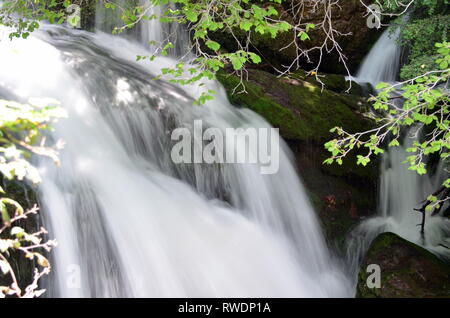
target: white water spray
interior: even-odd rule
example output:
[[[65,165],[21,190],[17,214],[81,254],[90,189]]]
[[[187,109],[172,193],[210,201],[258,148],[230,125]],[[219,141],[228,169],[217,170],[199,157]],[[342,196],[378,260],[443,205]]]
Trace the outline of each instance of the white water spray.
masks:
[[[450,221],[439,216],[427,217],[424,237],[420,232],[421,214],[413,210],[421,206],[420,202],[438,189],[443,180],[441,174],[420,176],[414,171],[408,170],[407,164],[403,163],[408,155],[406,149],[412,146],[412,140],[410,135],[416,133],[413,127],[406,135],[401,147],[391,148],[382,157],[380,176],[378,215],[362,222],[351,234],[348,243],[348,259],[352,273],[355,278],[358,273],[360,261],[365,254],[373,240],[380,234],[384,232],[393,232],[410,241],[423,246],[442,257],[450,259],[449,250],[444,246],[450,246]],[[397,80],[400,66],[401,50],[396,41],[400,33],[400,28],[393,32],[386,30],[365,59],[356,77],[359,82],[366,82],[376,85],[380,82],[393,82]],[[439,166],[436,171],[444,171]]]
[[[388,30],[390,29],[385,30],[363,61],[362,65],[358,71],[355,79],[361,82],[367,82],[376,85],[381,82],[395,82],[398,78],[402,49],[396,41],[400,34],[400,29],[397,28],[393,31]]]
[[[105,9],[104,3],[100,0],[96,6],[96,30],[110,33],[114,31],[130,40],[139,42],[146,47],[150,55],[158,54],[165,45],[171,42],[174,48],[168,50],[170,56],[180,58],[187,60],[192,57],[190,53],[190,46],[188,33],[184,31],[183,25],[172,23],[160,23],[159,18],[168,7],[154,6],[149,0],[120,0],[114,1],[117,7],[115,10],[109,9]],[[124,23],[121,17],[122,11],[139,5],[142,11],[143,18],[132,28],[123,28]]]
[[[52,296],[69,297],[347,297],[352,295],[351,285],[329,253],[313,210],[293,166],[287,146],[283,144],[280,155],[280,172],[275,175],[261,175],[259,165],[230,164],[222,165],[174,165],[170,158],[170,131],[176,127],[191,127],[195,119],[202,119],[207,125],[222,129],[236,127],[269,127],[266,121],[249,110],[236,108],[230,105],[222,88],[216,82],[208,82],[206,87],[219,92],[213,101],[201,107],[193,107],[192,102],[199,92],[199,87],[176,87],[165,82],[151,80],[163,66],[174,66],[175,60],[160,57],[152,64],[135,63],[135,56],[148,53],[144,48],[125,39],[101,33],[93,34],[47,25],[26,40],[0,41],[0,87],[6,97],[23,101],[30,97],[52,97],[60,101],[70,117],[57,123],[53,139],[63,138],[68,144],[61,154],[62,167],[56,167],[45,159],[39,163],[45,181],[38,190],[46,225],[59,243],[53,254],[55,267],[48,288]],[[73,269],[79,269],[79,285],[74,278]],[[236,152],[248,151],[241,145],[236,145]]]

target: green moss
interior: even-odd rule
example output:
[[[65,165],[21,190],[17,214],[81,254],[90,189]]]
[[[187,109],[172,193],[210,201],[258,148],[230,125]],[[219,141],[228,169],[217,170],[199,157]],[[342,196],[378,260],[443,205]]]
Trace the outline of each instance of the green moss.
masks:
[[[357,296],[366,298],[377,297],[450,297],[450,266],[428,251],[419,246],[407,241],[392,233],[384,233],[377,237],[372,244],[366,256],[362,267],[358,277]],[[369,264],[376,264],[380,265],[381,271],[381,289],[372,289],[368,288],[366,283],[368,275],[365,270]]]
[[[274,126],[280,129],[281,135],[286,139],[294,139],[302,141],[324,141],[331,137],[329,130],[336,126],[342,126],[351,131],[357,131],[366,128],[368,123],[361,116],[357,115],[358,110],[364,102],[361,98],[353,96],[340,94],[322,88],[309,82],[296,79],[284,78],[280,79],[266,72],[251,69],[249,81],[243,81],[247,93],[232,93],[233,89],[239,85],[239,77],[222,73],[217,76],[227,90],[231,103],[250,108],[264,117]]]
[[[218,73],[217,77],[227,90],[229,99],[233,104],[249,108],[261,115],[273,126],[280,129],[280,134],[284,139],[305,142],[313,142],[319,145],[323,150],[320,157],[322,163],[330,154],[323,148],[323,143],[333,138],[330,129],[336,126],[344,127],[348,132],[365,131],[374,124],[366,119],[360,114],[368,108],[365,98],[355,95],[341,94],[325,89],[318,85],[295,78],[278,78],[271,74],[257,70],[249,70],[249,80],[244,82],[246,92],[238,93],[240,89],[233,91],[240,83],[240,79],[235,76],[223,73]],[[374,170],[355,164],[357,152],[352,152],[342,165],[323,166],[322,169],[329,174],[337,176],[347,176],[355,175],[372,178],[374,177]]]
[[[336,74],[319,74],[319,76],[321,83],[316,79],[316,76],[308,76],[304,70],[298,70],[298,71],[291,73],[290,77],[304,81],[306,81],[316,86],[321,87],[323,82],[325,89],[338,93],[354,95],[360,96],[364,96],[364,91],[362,87],[357,83],[353,81],[347,81],[345,76]]]
[[[232,93],[233,88],[239,84],[239,80],[236,76],[218,75],[218,78],[227,89],[229,98],[232,103],[249,108],[263,116],[273,125],[279,128],[282,135],[287,139],[302,139],[304,136],[299,128],[303,125],[300,119],[294,115],[292,110],[282,106],[271,98],[265,95],[262,87],[250,82],[245,82],[245,88],[248,93]]]
[[[326,89],[322,90],[321,86],[298,78],[278,78],[271,74],[258,70],[249,70],[248,81],[244,81],[246,92],[238,93],[242,88],[237,88],[234,94],[233,90],[240,84],[240,78],[224,73],[216,75],[224,86],[232,103],[239,106],[249,108],[261,115],[273,126],[279,128],[282,136],[286,140],[297,159],[298,168],[304,182],[310,194],[311,200],[322,221],[323,227],[329,242],[334,246],[342,243],[349,230],[358,223],[360,217],[369,215],[375,210],[376,200],[376,192],[377,168],[375,164],[368,167],[357,166],[355,157],[349,157],[342,166],[334,165],[330,166],[321,164],[329,155],[324,146],[324,142],[334,137],[329,131],[333,126],[341,126],[351,131],[367,129],[371,124],[360,113],[365,110],[366,105],[360,96],[338,93]],[[336,197],[336,205],[331,207],[326,203],[327,197]]]

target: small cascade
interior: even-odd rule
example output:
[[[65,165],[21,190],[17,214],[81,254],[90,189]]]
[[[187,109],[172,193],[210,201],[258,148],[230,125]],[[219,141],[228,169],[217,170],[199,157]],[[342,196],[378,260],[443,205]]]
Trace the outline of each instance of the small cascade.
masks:
[[[420,176],[414,171],[407,170],[407,165],[403,163],[408,155],[407,148],[412,147],[412,140],[410,135],[416,133],[413,127],[405,138],[404,143],[402,147],[390,149],[388,155],[383,157],[381,169],[381,176],[379,202],[380,202],[379,210],[380,216],[388,221],[387,231],[393,232],[410,241],[426,247],[442,255],[449,254],[443,245],[450,247],[450,223],[448,219],[436,216],[427,215],[425,226],[425,235],[421,236],[419,224],[421,225],[422,215],[413,209],[420,207],[421,201],[437,190],[444,180],[443,170],[442,167],[438,167],[434,175],[431,170],[428,175]]]
[[[168,7],[160,6],[154,6],[149,0],[119,0],[115,2],[117,9],[105,8],[104,3],[100,0],[96,6],[96,30],[110,34],[114,29],[123,27],[123,22],[121,18],[123,10],[131,9],[134,7],[139,6],[145,16],[133,28],[126,28],[120,34],[122,37],[139,42],[152,54],[156,53],[170,41],[174,47],[168,50],[170,56],[176,58],[182,58],[187,61],[191,57],[190,50],[189,35],[185,31],[183,26],[175,23],[161,23],[159,19],[163,12]]]
[[[426,198],[437,189],[445,177],[439,173],[420,176],[414,171],[410,171],[404,162],[408,154],[406,149],[412,146],[412,136],[417,131],[413,128],[406,133],[401,147],[390,148],[383,156],[380,171],[379,202],[377,215],[362,222],[351,234],[347,242],[348,261],[352,276],[356,279],[359,269],[360,261],[370,246],[371,242],[380,234],[384,232],[393,232],[410,241],[423,246],[444,258],[450,258],[450,250],[444,246],[450,246],[450,221],[439,216],[427,217],[425,232],[425,237],[420,232],[421,214],[413,210],[420,206],[420,202]],[[400,67],[401,49],[396,42],[401,30],[398,28],[393,32],[389,29],[385,31],[364,60],[363,64],[359,70],[355,79],[361,82],[366,82],[376,85],[380,82],[393,82],[397,80]],[[436,171],[444,171],[437,167]]]
[[[400,28],[397,28],[393,31],[389,29],[385,30],[363,61],[362,65],[358,71],[355,79],[361,82],[367,82],[376,85],[380,82],[395,82],[398,78],[402,50],[396,40],[397,40],[400,34]]]
[[[174,164],[170,156],[173,143],[170,137],[173,128],[184,127],[192,131],[194,120],[201,119],[206,127],[213,127],[223,131],[229,128],[271,128],[265,120],[250,110],[236,108],[230,104],[222,87],[215,81],[206,82],[204,87],[193,86],[175,86],[164,80],[152,80],[162,67],[173,67],[178,61],[158,56],[153,63],[136,62],[136,56],[150,54],[149,49],[127,36],[119,37],[100,32],[95,34],[60,27],[44,25],[26,40],[0,41],[0,92],[23,102],[30,97],[51,97],[60,101],[69,114],[68,119],[61,120],[48,137],[55,140],[62,138],[67,144],[61,155],[61,168],[43,158],[37,163],[45,179],[38,192],[45,224],[59,245],[52,254],[54,267],[48,288],[55,297],[349,297],[353,295],[351,285],[343,270],[328,250],[317,219],[295,170],[288,147],[281,141],[278,174],[261,175],[261,164]],[[217,91],[215,99],[200,107],[193,107],[192,102],[205,88]],[[226,141],[239,154],[253,153],[249,145]]]

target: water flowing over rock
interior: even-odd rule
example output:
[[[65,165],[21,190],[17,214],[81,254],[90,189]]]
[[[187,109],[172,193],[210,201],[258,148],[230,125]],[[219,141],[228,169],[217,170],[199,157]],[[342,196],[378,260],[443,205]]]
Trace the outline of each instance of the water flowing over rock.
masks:
[[[95,20],[95,28],[90,27],[91,31],[102,31],[107,33],[111,33],[117,29],[121,30],[118,33],[132,41],[136,41],[140,43],[151,51],[154,52],[165,45],[169,41],[173,44],[173,48],[169,49],[170,55],[178,58],[184,56],[187,58],[191,57],[189,50],[189,34],[184,30],[184,26],[176,23],[160,23],[159,18],[167,7],[159,6],[154,6],[149,0],[121,0],[115,1],[116,5],[123,9],[130,9],[135,6],[141,6],[146,14],[147,19],[143,19],[132,28],[126,28],[122,29],[124,23],[121,16],[121,12],[119,9],[113,10],[105,8],[105,3],[100,0],[95,3],[90,5],[90,7],[95,7],[95,14],[90,17],[91,20]],[[89,29],[89,25],[84,27]]]
[[[239,93],[240,78],[229,74],[222,73],[217,76],[226,89],[233,104],[253,110],[268,120],[271,125],[280,129],[281,136],[286,139],[295,156],[297,167],[308,191],[309,196],[316,208],[325,231],[328,242],[333,248],[337,245],[341,248],[346,235],[362,218],[374,214],[376,210],[376,189],[378,172],[377,166],[363,167],[356,165],[356,159],[352,156],[340,167],[324,165],[324,161],[329,155],[323,145],[330,137],[330,129],[336,126],[343,126],[352,131],[361,131],[374,124],[362,115],[369,108],[361,86],[353,82],[350,93],[346,93],[351,84],[342,75],[320,74],[324,87],[312,76],[308,76],[302,71],[295,72],[288,77],[278,78],[272,74],[257,70],[249,70],[248,80],[243,82],[246,93]]]
[[[371,244],[379,234],[386,232],[392,232],[411,242],[421,245],[444,259],[450,259],[450,251],[447,246],[450,245],[450,220],[439,215],[434,216],[428,215],[424,235],[421,234],[418,226],[421,222],[421,215],[414,210],[425,198],[436,190],[443,180],[441,172],[445,170],[440,166],[436,169],[437,173],[430,171],[428,175],[420,176],[414,171],[407,170],[408,166],[403,163],[408,155],[407,149],[413,145],[410,135],[414,135],[414,127],[406,133],[401,147],[391,148],[382,156],[380,168],[380,178],[378,194],[379,198],[378,212],[376,216],[367,219],[357,226],[350,234],[347,242],[348,260],[349,268],[353,271],[352,275],[356,278],[360,269],[360,265]],[[400,29],[393,30],[387,29],[380,38],[366,58],[354,79],[361,82],[367,82],[375,85],[380,82],[395,82],[398,78],[398,74],[400,66],[401,50],[396,41],[399,35]],[[404,296],[408,295],[406,290]]]
[[[353,153],[341,167],[322,165],[329,154],[322,145],[330,138],[330,129],[338,125],[351,132],[362,131],[375,124],[364,115],[370,110],[364,83],[393,82],[397,80],[402,52],[395,41],[398,32],[385,31],[355,74],[352,89],[344,76],[320,74],[325,86],[301,69],[280,78],[259,69],[250,69],[243,83],[247,93],[239,93],[240,78],[224,72],[218,74],[218,81],[203,81],[204,86],[171,84],[168,77],[155,78],[164,67],[174,67],[179,61],[190,62],[189,36],[180,26],[147,20],[117,36],[109,34],[120,22],[118,15],[89,0],[90,11],[83,10],[83,23],[91,32],[44,24],[27,39],[0,40],[0,98],[24,102],[33,97],[50,97],[59,100],[70,116],[57,123],[46,137],[51,140],[63,139],[67,145],[61,152],[61,167],[45,159],[34,159],[44,178],[36,193],[42,210],[42,222],[59,244],[51,255],[54,270],[45,283],[50,297],[351,297],[356,294],[361,297],[448,296],[450,271],[434,254],[449,258],[450,221],[437,216],[427,221],[425,237],[417,229],[420,216],[413,211],[417,201],[433,191],[442,179],[440,173],[420,178],[402,164],[409,143],[388,152],[371,167],[357,167]],[[170,155],[175,142],[170,136],[177,127],[194,134],[197,120],[202,120],[203,129],[214,128],[224,133],[229,128],[280,128],[279,171],[271,175],[261,174],[262,164],[206,163],[176,164]],[[343,42],[353,70],[378,33],[365,26],[365,9],[358,0],[348,0],[335,15],[336,28],[343,33],[353,32],[349,42]],[[254,38],[253,45],[264,53],[265,61],[275,67],[293,58],[293,50],[280,50],[293,34],[285,34],[276,42],[263,37]],[[154,61],[136,61],[137,56],[153,55],[157,44],[150,41],[165,42],[168,35],[175,44],[168,57],[156,57]],[[382,269],[382,289],[366,289],[366,266],[377,263]],[[258,156],[250,145],[226,137],[224,143],[240,156]],[[324,57],[322,69],[330,72],[343,73],[335,55]],[[214,99],[201,106],[193,106],[194,100],[208,90],[216,91]],[[316,45],[321,39],[320,31],[313,31],[308,45]],[[318,13],[307,12],[305,23],[318,21]],[[145,0],[119,1],[120,5],[136,4],[147,5]],[[154,7],[147,12],[158,14],[164,8]],[[227,48],[227,37],[218,37],[223,47]],[[334,254],[348,249],[346,258]],[[197,145],[208,140],[192,141]]]
[[[400,34],[400,27],[393,30],[388,28],[383,33],[364,60],[357,73],[356,78],[361,82],[366,82],[376,85],[381,82],[395,82],[398,78],[398,74],[399,74],[402,49],[396,41],[397,41]]]
[[[50,96],[60,101],[69,114],[69,118],[58,123],[49,138],[63,138],[68,144],[61,154],[62,167],[56,167],[44,159],[39,165],[45,181],[38,190],[46,226],[60,244],[53,255],[54,273],[48,287],[52,296],[77,297],[151,296],[192,297],[265,297],[269,296],[322,297],[345,297],[353,295],[348,280],[330,254],[311,206],[291,161],[289,149],[281,143],[280,172],[274,175],[261,175],[258,165],[249,164],[205,165],[174,165],[170,157],[170,131],[177,126],[191,129],[194,119],[202,119],[205,125],[223,130],[229,127],[270,127],[265,120],[250,110],[238,109],[228,103],[224,90],[215,82],[208,82],[206,87],[218,91],[215,100],[202,107],[193,107],[192,102],[200,93],[198,87],[176,87],[162,80],[152,80],[162,66],[171,66],[176,62],[167,58],[158,58],[154,64],[136,63],[136,56],[148,53],[143,47],[126,39],[100,33],[94,34],[52,26],[45,26],[26,40],[0,41],[0,86],[21,101],[33,96]],[[246,152],[246,146],[236,144],[236,152]],[[79,285],[72,278],[80,277]]]

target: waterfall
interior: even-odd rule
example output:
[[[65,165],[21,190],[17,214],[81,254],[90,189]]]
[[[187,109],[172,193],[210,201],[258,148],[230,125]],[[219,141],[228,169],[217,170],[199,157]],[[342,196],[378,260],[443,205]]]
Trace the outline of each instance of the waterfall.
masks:
[[[402,50],[400,46],[396,41],[400,34],[400,28],[393,29],[395,30],[386,29],[378,40],[365,58],[360,68],[357,73],[356,78],[359,82],[367,82],[375,85],[381,82],[395,82],[398,78],[400,66],[400,61]]]
[[[421,236],[418,225],[421,223],[422,216],[413,209],[420,207],[420,202],[438,189],[444,180],[443,167],[439,164],[434,174],[431,168],[428,175],[420,176],[414,171],[406,170],[407,166],[403,162],[408,155],[407,148],[412,147],[412,139],[407,135],[401,148],[390,149],[388,155],[383,158],[380,188],[380,205],[379,210],[380,216],[388,220],[388,230],[397,234],[408,240],[424,246],[437,253],[445,257],[448,252],[442,245],[449,245],[450,241],[450,222],[445,218],[427,215],[425,227],[425,237]],[[416,133],[413,127],[408,134]]]
[[[131,29],[125,28],[120,34],[131,40],[135,40],[147,48],[152,54],[165,45],[169,41],[174,45],[173,49],[169,49],[170,56],[179,58],[183,56],[186,60],[191,57],[189,50],[189,38],[187,32],[185,32],[183,26],[175,23],[160,23],[159,18],[167,7],[155,6],[149,0],[118,0],[114,2],[117,6],[116,10],[110,9],[106,9],[102,0],[96,3],[96,30],[102,32],[111,33],[117,27],[123,27],[123,22],[121,18],[122,11],[137,6],[141,7],[143,12],[147,18],[141,19],[137,25]]]
[[[406,134],[401,147],[390,148],[382,157],[380,172],[378,214],[364,221],[353,230],[347,243],[348,259],[353,277],[358,274],[360,261],[365,254],[373,240],[380,234],[384,232],[393,232],[410,241],[423,246],[442,257],[450,259],[449,250],[441,245],[450,246],[450,221],[439,216],[427,217],[425,232],[425,238],[420,233],[421,214],[413,210],[420,206],[420,202],[436,191],[443,180],[443,176],[438,172],[443,171],[442,167],[437,167],[437,173],[420,176],[414,171],[410,171],[404,162],[409,153],[405,150],[413,145],[411,136],[417,132],[413,127]],[[386,30],[364,60],[355,78],[360,82],[367,82],[375,85],[381,82],[393,82],[397,81],[400,65],[401,49],[396,42],[401,30],[398,28],[393,32]]]
[[[70,116],[55,125],[55,132],[49,132],[49,139],[64,139],[67,145],[61,153],[61,167],[41,158],[37,163],[44,179],[39,188],[39,198],[46,227],[59,244],[52,254],[54,269],[47,284],[51,296],[63,297],[348,297],[353,295],[350,282],[326,246],[318,221],[295,169],[290,151],[283,141],[280,147],[280,171],[273,175],[262,175],[258,164],[173,164],[170,155],[171,144],[170,133],[175,127],[185,127],[192,130],[193,120],[200,119],[208,126],[221,129],[241,127],[271,127],[265,120],[250,110],[237,108],[230,104],[222,87],[215,81],[206,82],[205,87],[191,86],[177,87],[164,80],[152,80],[162,67],[173,67],[177,61],[159,56],[154,62],[136,62],[136,56],[149,54],[148,48],[127,37],[118,37],[99,32],[95,34],[54,26],[45,25],[26,40],[0,41],[0,91],[10,98],[25,102],[30,97],[51,97],[59,100]],[[192,106],[192,101],[205,89],[214,89],[217,93],[215,99],[202,106]],[[251,151],[247,146],[236,142],[235,149],[239,154]]]

